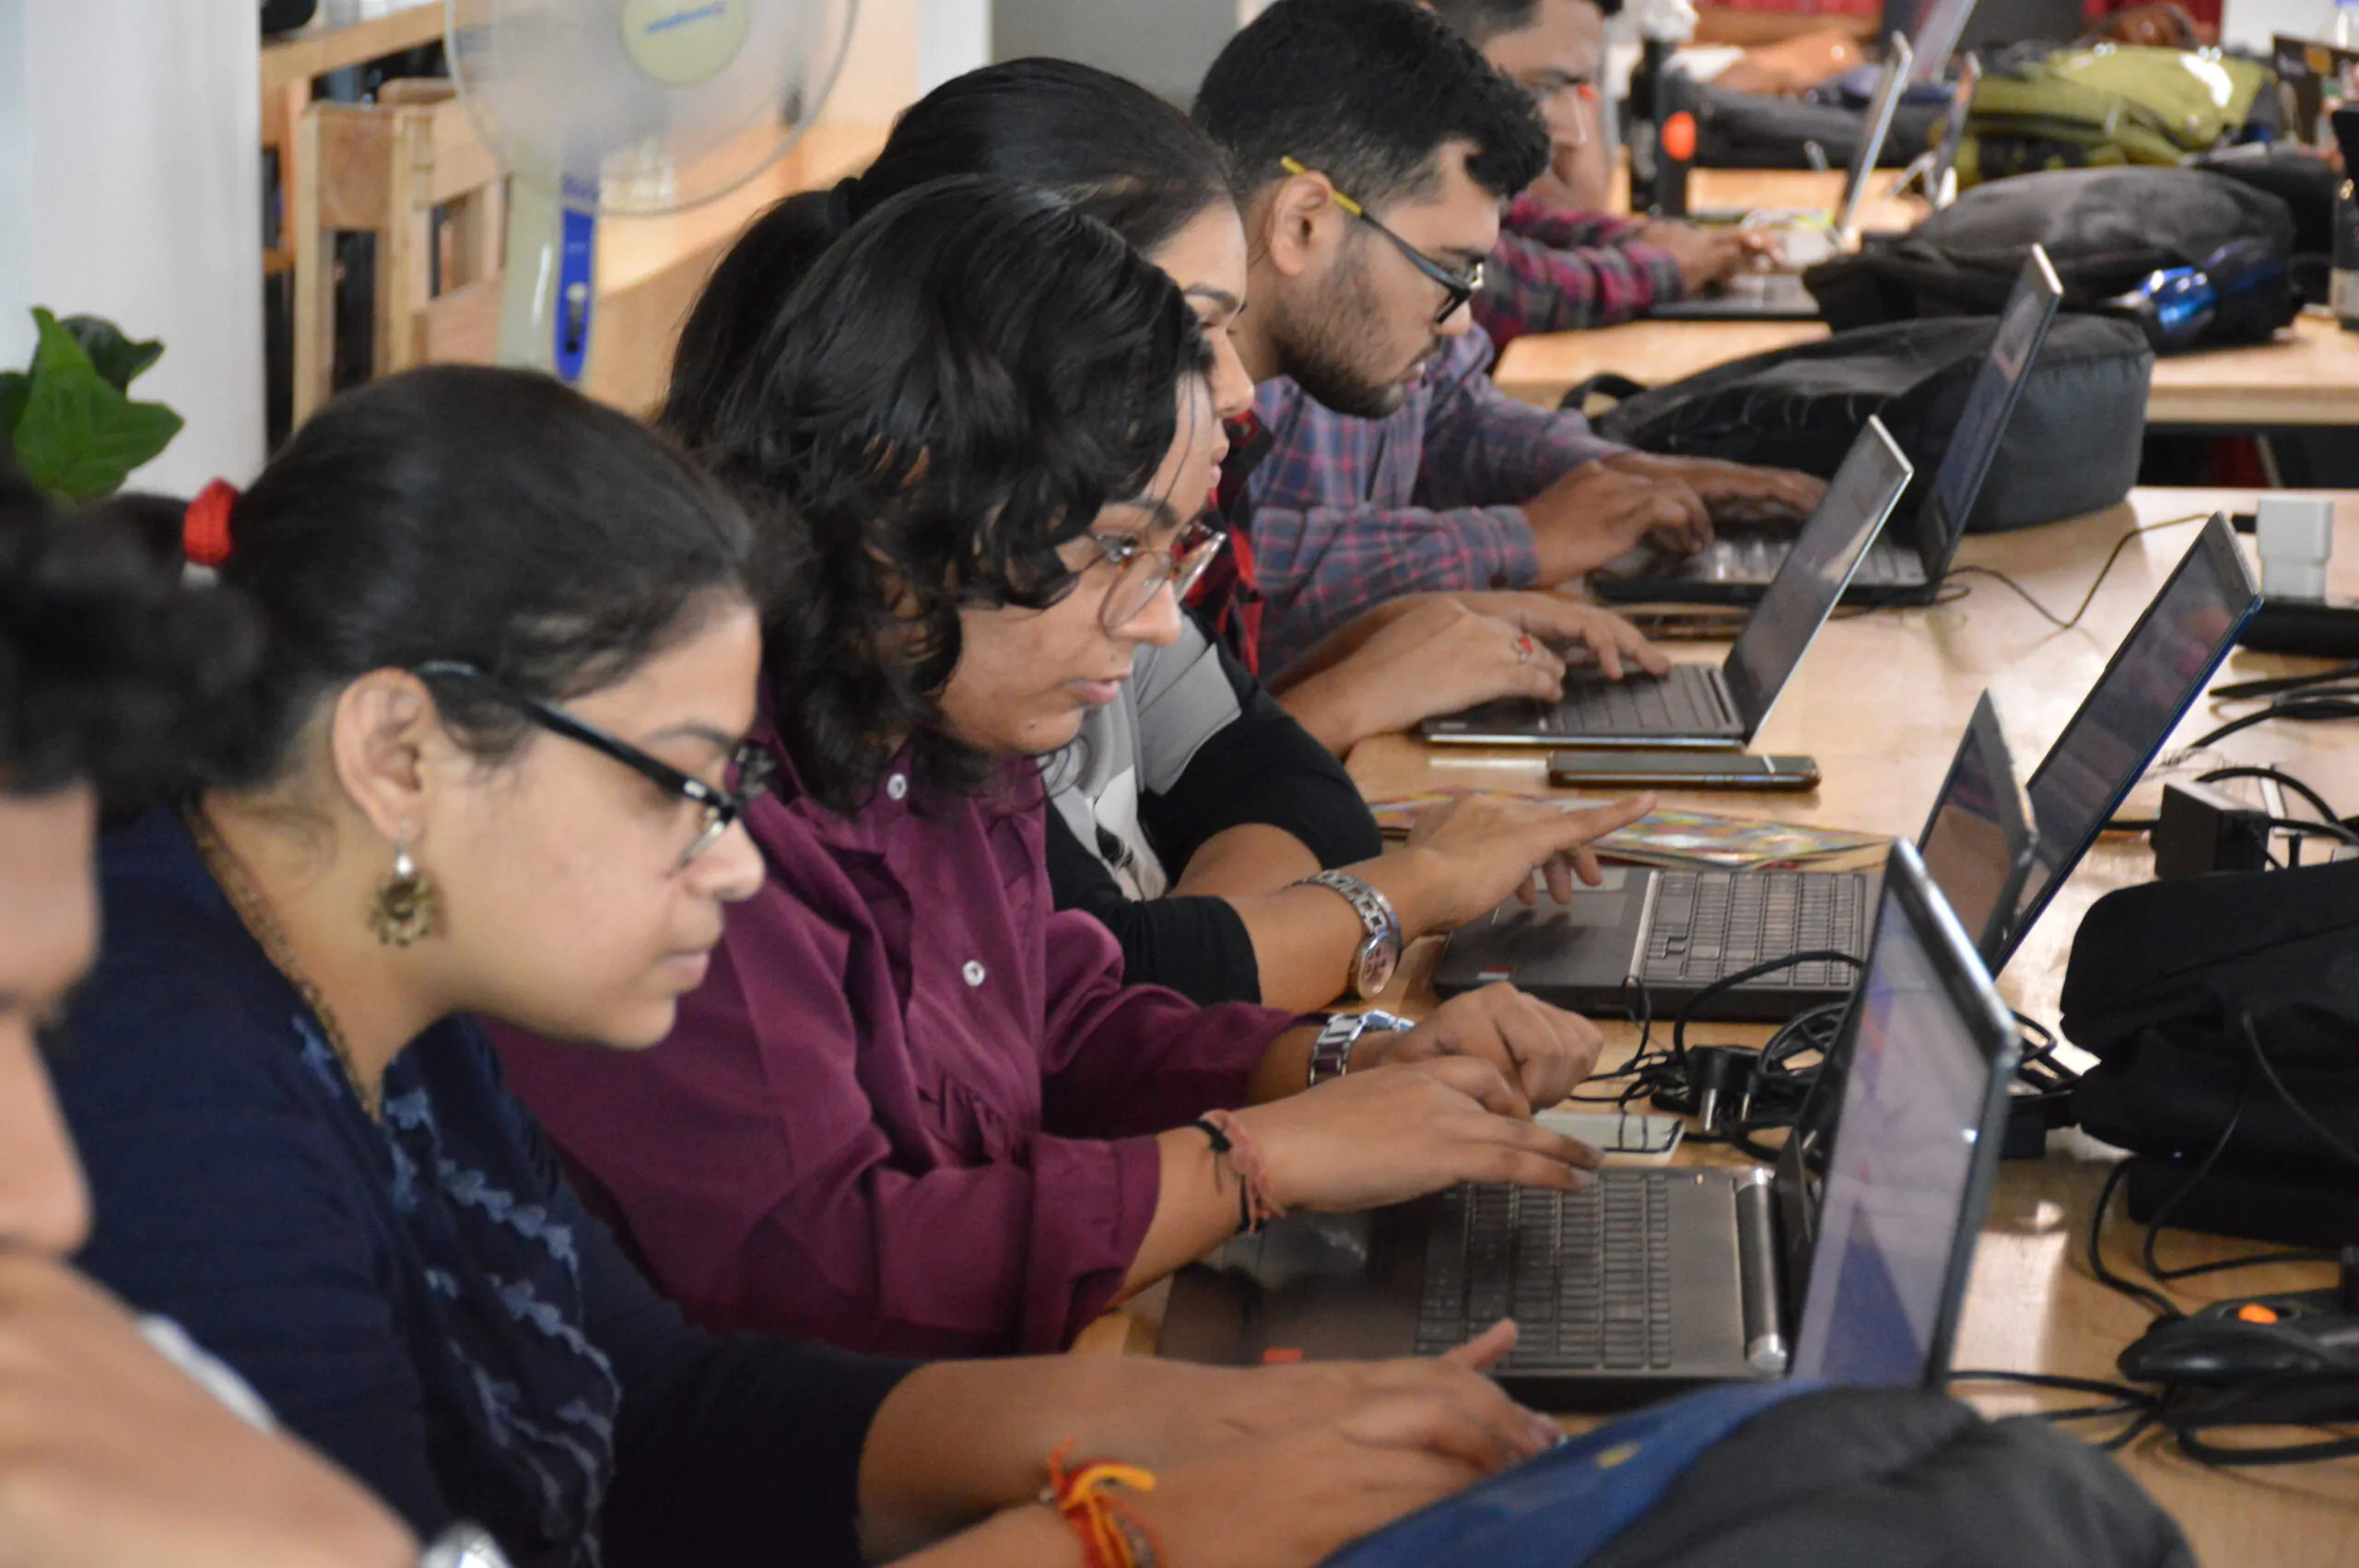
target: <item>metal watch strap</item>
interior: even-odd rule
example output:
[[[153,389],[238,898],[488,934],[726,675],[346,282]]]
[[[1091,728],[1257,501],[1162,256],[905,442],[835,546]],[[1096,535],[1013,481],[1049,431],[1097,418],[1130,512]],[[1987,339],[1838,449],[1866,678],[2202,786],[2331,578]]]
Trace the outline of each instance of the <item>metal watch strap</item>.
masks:
[[[428,1547],[420,1561],[420,1568],[509,1568],[508,1562],[494,1538],[478,1527],[462,1523],[448,1529]]]
[[[1295,885],[1317,885],[1338,895],[1347,902],[1362,923],[1366,939],[1355,962],[1354,988],[1364,999],[1375,996],[1398,964],[1405,944],[1405,935],[1390,900],[1381,891],[1364,881],[1341,871],[1324,870],[1302,880]],[[1370,954],[1382,954],[1374,965],[1379,973],[1370,975]]]
[[[1392,1032],[1411,1027],[1409,1021],[1386,1012],[1372,1010],[1359,1013],[1330,1015],[1314,1043],[1309,1061],[1307,1084],[1309,1088],[1349,1072],[1353,1053],[1361,1038],[1368,1032]]]

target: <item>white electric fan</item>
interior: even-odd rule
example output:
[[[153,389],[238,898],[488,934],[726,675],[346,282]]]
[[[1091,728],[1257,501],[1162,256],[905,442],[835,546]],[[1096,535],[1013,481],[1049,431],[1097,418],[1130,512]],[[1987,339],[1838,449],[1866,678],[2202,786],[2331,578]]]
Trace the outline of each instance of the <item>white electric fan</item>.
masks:
[[[816,115],[840,70],[859,0],[446,0],[449,67],[475,123],[511,175],[499,357],[502,363],[536,367],[578,384],[589,362],[594,313],[596,221],[603,216],[667,214],[710,202],[751,181],[781,155]]]

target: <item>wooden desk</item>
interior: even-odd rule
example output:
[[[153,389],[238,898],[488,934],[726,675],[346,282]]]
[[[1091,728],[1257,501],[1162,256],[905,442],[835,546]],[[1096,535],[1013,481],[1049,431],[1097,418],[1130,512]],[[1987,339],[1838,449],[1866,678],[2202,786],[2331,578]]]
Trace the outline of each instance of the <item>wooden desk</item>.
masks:
[[[1996,580],[1975,577],[1966,598],[1936,607],[1847,616],[1826,627],[1756,742],[1757,751],[1814,754],[1826,782],[1813,795],[1665,794],[1666,802],[1910,835],[1917,832],[1978,693],[1992,688],[2019,766],[2029,768],[2061,728],[2120,638],[2195,536],[2193,523],[2142,535],[2124,551],[2078,627],[2058,632]],[[2116,1153],[2071,1132],[2056,1136],[2045,1160],[2005,1165],[1978,1251],[1955,1364],[2111,1378],[2113,1357],[2145,1327],[2145,1312],[2091,1279],[2082,1251],[2094,1196]],[[2359,1562],[2359,1461],[2244,1472],[2206,1470],[2151,1435],[2122,1456],[2127,1466],[2188,1531],[2204,1562],[2318,1568]],[[2002,568],[2048,605],[2065,612],[2082,597],[2113,544],[2130,525],[2249,508],[2251,492],[2145,490],[2109,511],[2047,529],[1966,541],[1961,561]],[[2025,1014],[2053,1024],[2065,958],[2081,916],[2099,894],[2151,878],[2151,855],[2142,838],[2105,838],[2065,884],[2002,977],[2000,989]],[[1427,747],[1400,735],[1361,744],[1349,766],[1370,799],[1457,786],[1546,794],[1543,752]],[[2156,775],[2189,776],[2220,758],[2285,765],[2339,802],[2359,802],[2359,726],[2281,724],[2245,731],[2196,765],[2165,756]],[[2178,1282],[2170,1293],[2186,1304],[2327,1282],[2321,1268],[2280,1266]],[[2359,596],[2359,492],[2341,495],[2333,591]],[[2173,1263],[2241,1255],[2255,1244],[2172,1232],[2163,1253]],[[1434,942],[1414,949],[1391,1002],[1411,1011],[1429,1003]],[[2105,1231],[2109,1260],[2128,1272],[2140,1234],[2117,1208]],[[2027,1390],[1975,1388],[1975,1402],[1995,1414],[2036,1407],[2051,1397]],[[2223,681],[2316,665],[2240,652],[2230,657]],[[1760,1027],[1703,1026],[1702,1038],[1760,1042]],[[2181,728],[2176,745],[2220,721],[2205,701]],[[2130,814],[2144,816],[2160,782],[2149,780],[2131,800]],[[1635,1031],[1614,1024],[1608,1053],[1628,1053]],[[1684,645],[1682,656],[1718,659],[1721,645]],[[1131,1344],[1152,1343],[1150,1324],[1130,1325]]]
[[[2276,426],[2359,426],[2359,333],[2344,333],[2330,317],[2306,314],[2276,345],[2166,357],[2157,361],[2147,415],[2151,424],[2250,429]],[[1506,347],[1496,373],[1496,384],[1518,399],[1553,409],[1568,388],[1600,372],[1614,371],[1659,386],[1741,357],[1823,338],[1828,329],[1816,322],[1713,322],[1642,321],[1590,332],[1540,334],[1520,338]],[[1824,207],[1840,193],[1841,174],[1802,171],[1697,170],[1691,179],[1692,205],[1697,207]],[[1924,215],[1920,202],[1884,200],[1893,175],[1880,175],[1862,221],[1871,231],[1909,228]]]
[[[2279,426],[2359,426],[2359,334],[2343,331],[2331,317],[2305,313],[2275,345],[2168,356],[2156,361],[2147,413],[2150,424],[2254,429]],[[1664,384],[1736,359],[1825,338],[1824,323],[1784,322],[1719,322],[1640,321],[1589,332],[1540,334],[1516,339],[1503,352],[1495,380],[1509,395],[1539,406],[1555,408],[1567,389],[1599,372],[1617,371],[1650,386]]]

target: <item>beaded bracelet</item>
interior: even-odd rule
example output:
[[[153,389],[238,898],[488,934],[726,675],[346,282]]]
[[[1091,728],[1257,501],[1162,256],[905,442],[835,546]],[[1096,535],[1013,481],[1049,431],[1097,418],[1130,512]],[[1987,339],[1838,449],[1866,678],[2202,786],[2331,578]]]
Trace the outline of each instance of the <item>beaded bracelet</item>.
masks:
[[[1156,1482],[1152,1470],[1097,1460],[1066,1469],[1066,1457],[1076,1444],[1069,1440],[1049,1457],[1050,1484],[1041,1500],[1054,1506],[1073,1529],[1083,1546],[1086,1568],[1161,1568],[1163,1560],[1159,1542],[1150,1528],[1114,1494],[1118,1489],[1140,1492],[1153,1492]]]

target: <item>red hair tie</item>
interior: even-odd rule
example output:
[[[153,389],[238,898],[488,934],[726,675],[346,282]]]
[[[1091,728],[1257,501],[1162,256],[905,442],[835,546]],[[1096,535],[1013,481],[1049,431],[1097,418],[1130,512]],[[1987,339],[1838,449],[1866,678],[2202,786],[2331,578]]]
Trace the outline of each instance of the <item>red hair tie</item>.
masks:
[[[232,546],[230,518],[241,493],[226,480],[217,479],[207,485],[189,505],[184,515],[183,540],[185,558],[192,564],[216,569],[229,558]]]

